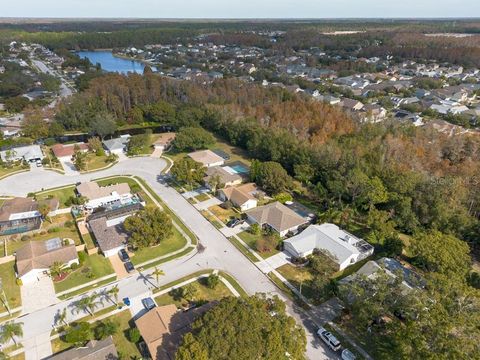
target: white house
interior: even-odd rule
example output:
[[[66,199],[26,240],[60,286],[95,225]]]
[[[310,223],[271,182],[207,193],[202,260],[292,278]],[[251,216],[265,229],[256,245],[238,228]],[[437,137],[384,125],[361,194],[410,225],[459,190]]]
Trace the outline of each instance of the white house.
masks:
[[[212,150],[200,150],[202,151],[198,151],[187,154],[190,158],[208,168],[209,167],[220,166],[224,164],[225,160],[225,159],[211,151]]]
[[[130,200],[132,197],[131,191],[129,185],[125,183],[121,183],[102,187],[95,182],[85,182],[77,186],[76,190],[79,195],[88,199],[84,206],[88,209],[92,210],[101,207],[118,204],[120,205]]]
[[[243,185],[235,187],[229,187],[219,190],[218,194],[219,198],[223,201],[231,201],[233,205],[239,208],[243,212],[257,207],[258,202],[257,198],[261,193],[263,196],[263,192],[258,189],[254,183],[248,183]]]
[[[116,138],[108,140],[103,141],[103,144],[105,148],[109,154],[114,154],[119,155],[123,154],[126,149],[127,145],[129,141],[130,135],[123,135],[118,138]]]
[[[312,254],[315,249],[326,251],[339,266],[339,271],[373,254],[374,248],[364,240],[356,237],[333,224],[326,223],[321,225],[311,225],[301,233],[284,241],[284,249],[294,257],[305,257]]]
[[[33,162],[39,160],[43,160],[44,156],[40,146],[38,145],[28,145],[30,146],[25,146],[13,148],[8,150],[1,151],[0,156],[3,161],[18,161],[23,160],[27,162]]]
[[[70,266],[75,263],[79,264],[76,248],[74,244],[64,245],[60,238],[56,238],[45,241],[30,241],[16,252],[16,268],[17,276],[24,284],[36,282],[41,277],[48,275],[49,268],[56,262],[62,263],[65,268]]]

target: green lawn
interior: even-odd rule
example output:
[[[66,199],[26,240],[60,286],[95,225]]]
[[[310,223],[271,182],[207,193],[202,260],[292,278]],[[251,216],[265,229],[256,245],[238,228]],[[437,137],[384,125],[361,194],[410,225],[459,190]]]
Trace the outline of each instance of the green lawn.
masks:
[[[260,252],[256,250],[256,241],[264,236],[263,234],[255,235],[247,231],[242,232],[237,235],[263,258],[267,258],[276,254],[280,252],[276,249],[271,250],[273,251],[264,252]]]
[[[206,279],[203,278],[191,283],[196,289],[196,293],[194,301],[206,300],[205,301],[219,300],[225,297],[232,295],[226,286],[221,282],[213,289],[208,288],[206,285]],[[178,307],[186,306],[189,303],[184,299],[179,299],[173,296],[169,293],[158,296],[155,300],[159,306],[174,304]]]
[[[214,205],[209,208],[210,211],[220,220],[225,223],[226,223],[233,218],[237,217],[240,218],[240,214],[234,210],[232,209],[225,209],[218,205]]]
[[[45,241],[53,238],[72,239],[76,245],[80,245],[81,243],[80,235],[73,221],[73,218],[71,214],[62,214],[51,218],[50,221],[44,221],[41,229],[37,231],[32,235],[24,235],[14,236],[15,240],[12,241],[12,236],[4,237],[4,239],[8,239],[7,250],[9,255],[13,253],[25,245],[25,241]],[[68,227],[64,224],[69,221],[71,221],[72,225]],[[23,238],[23,240],[19,240]]]
[[[55,198],[59,200],[60,208],[66,208],[70,206],[66,204],[70,197],[75,197],[75,187],[73,184],[72,186],[62,187],[63,188],[49,190],[36,193],[35,196],[37,200],[42,200],[51,198]]]
[[[313,291],[310,285],[310,281],[314,278],[307,268],[298,267],[288,264],[286,264],[276,269],[280,274],[284,277],[298,290],[300,290],[300,284],[302,284],[302,295],[310,299],[313,295]]]
[[[62,281],[55,283],[55,290],[57,293],[65,291],[69,289],[89,282],[99,278],[113,273],[114,271],[109,260],[101,255],[97,254],[92,254],[94,255],[87,256],[84,265],[75,271],[70,274]],[[89,268],[94,275],[91,279],[87,277],[87,271],[85,271]]]
[[[7,298],[10,308],[12,309],[21,305],[20,287],[16,284],[16,280],[14,268],[15,262],[7,262],[9,263],[0,264],[0,278],[2,279],[3,289]],[[2,302],[0,305],[1,312],[7,311]]]
[[[127,333],[130,328],[135,326],[130,313],[128,309],[113,316],[109,319],[119,324],[119,331],[113,336],[113,340],[115,344],[118,354],[124,356],[121,358],[133,358],[135,355],[137,359],[142,357],[136,344],[130,342],[127,337]]]
[[[257,262],[258,260],[253,254],[234,237],[233,236],[228,238],[240,252],[242,252],[249,260],[253,262]]]
[[[24,167],[21,165],[12,165],[11,167],[7,167],[1,166],[0,169],[0,179],[8,176],[13,173],[17,171],[24,170],[28,170],[28,167]]]
[[[209,148],[212,149],[219,149],[223,151],[228,154],[231,158],[227,161],[229,162],[240,161],[246,163],[244,164],[250,165],[251,161],[246,151],[238,147],[233,146],[224,141],[218,137],[216,136],[217,141],[214,145]]]
[[[149,260],[151,260],[170,253],[180,249],[186,245],[187,241],[177,229],[173,227],[173,235],[169,238],[163,241],[158,245],[154,247],[150,247],[142,249],[135,251],[134,255],[131,259],[133,264],[136,265],[140,264]]]
[[[210,198],[207,194],[203,193],[200,194],[196,196],[195,195],[195,199],[199,202],[202,202],[210,199]]]
[[[107,156],[105,155],[98,156],[94,153],[90,153],[87,155],[85,172],[90,172],[104,168],[110,165],[111,163],[106,162]]]

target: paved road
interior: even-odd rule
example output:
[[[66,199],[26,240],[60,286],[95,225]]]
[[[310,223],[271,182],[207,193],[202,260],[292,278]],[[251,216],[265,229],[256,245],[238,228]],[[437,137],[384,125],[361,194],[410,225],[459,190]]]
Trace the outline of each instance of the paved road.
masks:
[[[266,276],[229,242],[227,238],[212,225],[186,200],[177,192],[163,182],[160,172],[166,165],[164,159],[148,158],[131,158],[120,162],[113,167],[96,173],[73,176],[63,175],[50,171],[35,169],[35,175],[29,172],[18,174],[0,181],[0,195],[26,196],[27,193],[113,175],[136,175],[144,179],[163,200],[191,229],[198,237],[200,241],[205,247],[205,251],[166,263],[162,267],[166,274],[161,280],[161,284],[165,284],[203,269],[219,269],[231,274],[249,294],[264,293],[271,295],[278,295],[287,305],[287,310],[301,324],[306,328],[308,342],[307,355],[309,359],[326,359],[337,358],[334,354],[324,348],[317,338],[313,335],[315,324],[287,298],[276,287]],[[20,320],[24,323],[24,338],[35,338],[50,330],[54,317],[58,310],[72,305],[78,298],[71,301],[60,303],[27,315]],[[119,283],[121,297],[127,296],[132,297],[147,294],[151,285],[138,276],[122,279]],[[70,314],[71,320],[80,315]]]
[[[72,90],[67,84],[63,77],[59,76],[59,74],[48,67],[45,63],[41,61],[36,59],[32,59],[32,61],[37,68],[42,72],[47,74],[52,75],[60,79],[61,80],[60,91],[60,97],[63,98],[67,97],[73,94]]]

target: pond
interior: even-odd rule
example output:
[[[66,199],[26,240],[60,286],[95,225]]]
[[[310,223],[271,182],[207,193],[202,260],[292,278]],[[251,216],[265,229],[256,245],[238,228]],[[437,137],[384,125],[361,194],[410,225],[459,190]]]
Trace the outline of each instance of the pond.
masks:
[[[104,71],[111,72],[117,72],[122,74],[126,74],[130,72],[142,74],[145,66],[143,62],[135,60],[131,60],[114,56],[111,51],[81,51],[76,54],[82,58],[88,58],[93,65],[98,63]],[[152,70],[156,70],[154,66]]]

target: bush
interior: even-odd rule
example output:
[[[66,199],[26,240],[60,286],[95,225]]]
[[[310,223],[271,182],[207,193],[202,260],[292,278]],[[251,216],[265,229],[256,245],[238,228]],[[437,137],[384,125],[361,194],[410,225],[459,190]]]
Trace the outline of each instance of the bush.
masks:
[[[80,265],[83,265],[85,263],[87,255],[85,252],[79,252],[78,255]]]
[[[226,201],[220,205],[223,209],[228,210],[232,208],[233,207],[233,203],[230,201]]]
[[[44,140],[44,144],[47,146],[54,146],[52,145],[56,144],[56,140],[53,138],[48,138]]]
[[[19,278],[16,279],[16,283],[18,286],[22,286],[23,284],[22,280]]]
[[[30,239],[32,237],[28,235],[24,235],[21,237],[21,241],[26,241]]]
[[[220,279],[218,275],[216,274],[210,274],[207,279],[206,284],[207,282],[207,287],[211,289],[215,289],[219,283],[220,281]]]
[[[256,223],[255,223],[251,225],[248,231],[250,233],[254,235],[260,235],[261,231],[261,227]]]
[[[73,271],[77,270],[80,266],[80,265],[76,263],[72,263],[70,267],[71,270]]]
[[[91,326],[88,322],[82,322],[70,328],[67,332],[65,336],[65,341],[68,343],[73,344],[77,346],[81,346],[93,338],[93,332]]]
[[[127,333],[128,340],[133,343],[138,343],[141,337],[140,330],[139,332],[138,328],[130,328]]]
[[[283,204],[287,202],[288,201],[292,201],[293,199],[291,194],[284,192],[282,192],[274,196],[274,199],[279,202]]]
[[[50,228],[46,231],[49,233],[56,233],[61,231],[61,228],[57,227],[52,227],[54,228]]]

